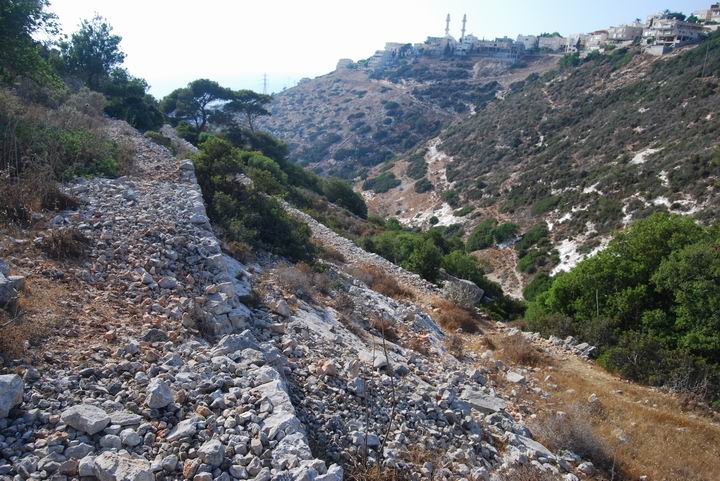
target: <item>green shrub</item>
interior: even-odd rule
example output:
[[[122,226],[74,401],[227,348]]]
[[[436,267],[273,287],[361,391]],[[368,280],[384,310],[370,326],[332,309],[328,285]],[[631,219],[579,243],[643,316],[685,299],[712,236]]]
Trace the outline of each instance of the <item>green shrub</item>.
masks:
[[[494,235],[494,230],[497,223],[496,219],[488,218],[483,221],[473,229],[467,241],[467,247],[468,251],[473,251],[485,249],[493,245]]]
[[[417,181],[416,181],[414,185],[414,189],[416,193],[423,193],[428,192],[434,189],[434,187],[432,183],[426,178],[423,178]]]
[[[401,181],[391,172],[386,171],[374,178],[366,180],[363,184],[363,190],[371,190],[377,193],[384,193],[400,185]]]
[[[224,228],[227,237],[233,241],[252,244],[296,260],[311,259],[314,254],[309,226],[290,217],[278,201],[267,194],[284,190],[287,177],[274,161],[255,152],[247,152],[239,150],[226,140],[216,136],[211,136],[204,141],[195,157],[196,172],[211,219]],[[252,186],[236,181],[239,175],[246,175],[253,180]]]
[[[457,191],[453,190],[448,190],[443,192],[441,196],[443,200],[447,203],[452,207],[455,208],[459,207],[460,197]]]
[[[552,282],[551,278],[545,273],[540,273],[533,277],[533,278],[523,290],[523,297],[528,301],[532,301],[540,294],[548,290]]]
[[[471,206],[467,206],[462,208],[455,211],[454,215],[458,217],[463,217],[473,212],[475,208]]]
[[[720,236],[719,227],[704,227],[685,217],[655,214],[637,222],[614,238],[604,251],[579,263],[572,271],[560,274],[553,279],[549,289],[536,295],[527,312],[528,325],[532,326],[549,316],[562,316],[573,320],[572,328],[580,337],[602,348],[602,365],[629,378],[652,384],[677,387],[679,373],[685,372],[685,376],[694,379],[702,372],[711,379],[720,368]],[[720,383],[709,388],[710,399],[720,397]],[[685,370],[663,360],[685,358]]]
[[[172,141],[171,139],[156,131],[149,130],[144,133],[144,136],[148,138],[157,144],[170,149],[172,148]]]
[[[322,187],[322,192],[329,201],[347,209],[351,212],[362,218],[367,218],[367,207],[362,197],[358,193],[354,192],[351,185],[346,181],[336,178],[330,178],[323,182]]]

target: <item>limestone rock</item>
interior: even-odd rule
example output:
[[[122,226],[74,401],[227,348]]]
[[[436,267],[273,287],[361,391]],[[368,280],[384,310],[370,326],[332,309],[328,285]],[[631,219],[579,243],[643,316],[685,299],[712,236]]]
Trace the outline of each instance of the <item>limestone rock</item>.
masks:
[[[482,301],[484,295],[484,291],[474,283],[468,280],[451,277],[443,283],[443,295],[448,299],[460,306],[469,309],[474,307]]]
[[[222,464],[224,457],[224,446],[218,439],[212,439],[203,444],[198,450],[198,456],[203,462],[211,466],[216,467],[220,466]]]
[[[125,454],[120,454],[107,451],[96,457],[94,463],[94,471],[97,478],[101,481],[154,481],[155,479],[149,462],[143,458],[139,457],[135,457]]]
[[[66,409],[61,416],[63,422],[77,430],[92,435],[101,431],[110,423],[110,418],[104,410],[95,406],[87,404],[79,404]]]
[[[147,388],[147,395],[146,404],[152,409],[159,409],[167,406],[174,401],[174,394],[171,388],[167,382],[158,378],[154,378],[149,384]]]
[[[24,387],[22,379],[17,374],[10,374],[6,375],[0,375],[0,419],[7,417],[11,409],[22,402],[23,390]]]

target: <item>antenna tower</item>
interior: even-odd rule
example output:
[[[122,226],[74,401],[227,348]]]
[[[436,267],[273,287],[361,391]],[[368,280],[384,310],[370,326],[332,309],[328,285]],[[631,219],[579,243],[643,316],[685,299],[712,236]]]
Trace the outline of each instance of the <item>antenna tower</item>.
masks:
[[[446,37],[449,36],[450,15],[448,12],[446,19],[446,26],[445,33]]]
[[[263,76],[263,94],[267,95],[267,75],[266,72]]]
[[[465,14],[464,14],[462,22],[462,28],[460,40],[461,41],[464,39],[466,30],[467,15]]]

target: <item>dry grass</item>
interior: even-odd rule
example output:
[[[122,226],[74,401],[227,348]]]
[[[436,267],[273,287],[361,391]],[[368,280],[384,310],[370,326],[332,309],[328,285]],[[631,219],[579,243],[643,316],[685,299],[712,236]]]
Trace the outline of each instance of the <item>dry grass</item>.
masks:
[[[41,249],[51,258],[57,260],[78,260],[85,256],[89,243],[89,239],[77,229],[71,227],[70,229],[54,230],[44,237],[40,245]]]
[[[456,334],[452,333],[446,335],[444,342],[445,347],[452,355],[458,359],[462,359],[464,357],[465,349],[465,344],[464,340],[461,335]]]
[[[425,336],[419,336],[415,335],[410,337],[405,343],[405,347],[426,356],[430,354],[430,347],[428,338]]]
[[[475,313],[459,306],[449,301],[442,299],[432,303],[439,310],[433,314],[433,318],[447,331],[455,331],[459,329],[468,333],[476,333],[480,331],[480,320]]]
[[[546,365],[550,362],[549,358],[541,352],[529,341],[522,334],[516,334],[512,336],[503,337],[491,342],[498,347],[502,357],[505,361],[524,366],[529,366],[534,367]]]
[[[18,313],[12,317],[6,312],[0,309],[0,357],[7,359],[13,359],[18,358],[24,354],[28,344],[35,344],[45,340],[55,331],[59,318],[52,314],[60,311],[57,302],[68,297],[64,286],[54,281],[40,278],[37,282],[28,279],[25,288],[19,297]]]
[[[390,321],[383,319],[376,315],[372,315],[369,319],[370,327],[376,330],[386,339],[391,342],[396,343],[398,342],[400,338],[398,333],[394,325]]]
[[[534,467],[521,465],[514,468],[511,471],[501,474],[498,481],[556,481],[558,478],[549,472],[543,472]]]
[[[397,300],[402,299],[412,299],[413,297],[411,292],[400,286],[396,279],[378,267],[366,265],[356,268],[350,269],[349,273],[354,277],[360,280],[373,290],[386,296]]]
[[[359,456],[358,459],[351,459],[345,466],[345,479],[349,481],[411,481],[410,473],[405,470],[385,468],[375,465],[370,465]]]
[[[328,246],[316,245],[319,252],[320,257],[325,260],[339,264],[343,264],[347,261],[345,257],[341,252],[334,248]]]
[[[295,265],[279,267],[275,270],[275,274],[281,286],[291,293],[301,298],[308,300],[312,300],[315,295],[322,294],[327,294],[330,292],[331,280],[329,276],[323,272],[315,272],[312,267],[306,263],[301,262]]]
[[[620,466],[623,476],[614,479],[637,479],[642,475],[654,480],[717,481],[717,468],[720,457],[720,425],[709,418],[699,416],[694,413],[683,412],[681,400],[674,396],[654,389],[620,380],[598,367],[570,356],[562,363],[556,363],[556,367],[539,375],[550,374],[557,387],[547,389],[555,392],[549,400],[537,399],[536,405],[547,412],[563,411],[570,413],[575,405],[586,406],[588,397],[595,392],[602,404],[602,416],[586,416],[593,429],[593,436],[606,446],[606,451],[615,459],[617,471]],[[622,441],[617,435],[621,430],[627,441]]]
[[[584,403],[576,403],[567,407],[564,411],[552,413],[546,412],[534,420],[530,426],[531,430],[542,443],[554,452],[561,450],[569,450],[591,461],[609,477],[615,479],[623,479],[613,449],[606,440],[596,430],[594,423],[602,422],[602,410]]]

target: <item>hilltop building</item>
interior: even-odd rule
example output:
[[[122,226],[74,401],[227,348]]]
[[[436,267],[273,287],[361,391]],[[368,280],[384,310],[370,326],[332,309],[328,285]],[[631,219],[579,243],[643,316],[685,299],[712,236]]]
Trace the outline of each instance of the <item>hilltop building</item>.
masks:
[[[466,56],[488,57],[506,61],[515,62],[529,53],[539,52],[580,54],[584,56],[591,52],[604,52],[613,47],[628,46],[636,42],[640,42],[648,54],[661,55],[670,49],[698,41],[708,32],[720,29],[720,3],[713,3],[708,10],[701,10],[694,13],[696,18],[689,21],[681,20],[676,16],[663,13],[649,16],[646,23],[636,22],[590,32],[570,35],[566,38],[557,33],[537,35],[518,35],[515,40],[505,37],[492,40],[481,39],[471,34],[466,33],[467,15],[463,16],[459,40],[452,36],[450,32],[451,15],[446,15],[444,36],[428,36],[424,42],[415,44],[390,42],[368,59],[366,64],[368,68],[377,69],[391,65],[400,59],[421,56]]]
[[[523,45],[524,49],[529,51],[532,50],[536,50],[538,47],[538,37],[534,35],[518,35],[516,42]]]
[[[548,50],[553,52],[557,52],[564,51],[566,44],[566,39],[560,35],[544,35],[539,37],[538,42],[538,48],[541,50]]]
[[[716,3],[711,5],[709,9],[701,10],[694,12],[694,16],[698,18],[701,22],[716,23],[720,23],[720,3]]]
[[[703,37],[705,31],[702,25],[673,18],[669,18],[662,15],[657,15],[649,18],[647,27],[643,30],[643,39],[646,46],[653,46],[667,48],[673,48],[698,41]]]

